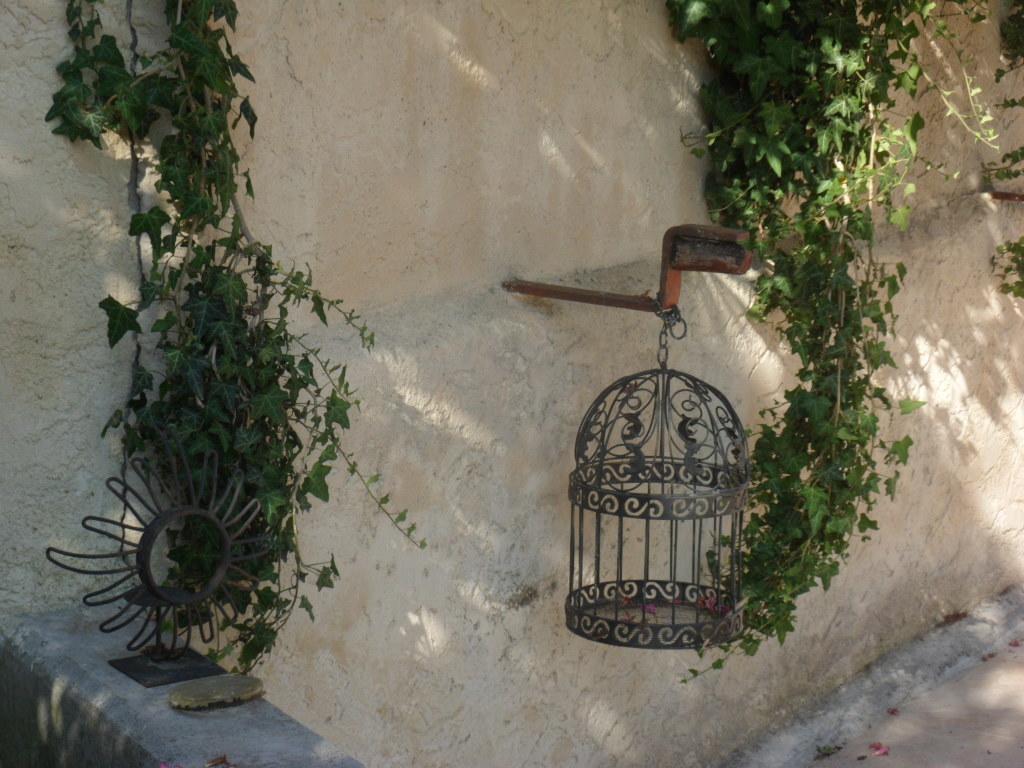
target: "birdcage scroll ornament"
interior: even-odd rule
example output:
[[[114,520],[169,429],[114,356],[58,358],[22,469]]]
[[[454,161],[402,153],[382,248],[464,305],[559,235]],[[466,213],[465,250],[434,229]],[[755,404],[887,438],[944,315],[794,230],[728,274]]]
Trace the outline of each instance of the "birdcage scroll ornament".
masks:
[[[569,590],[564,604],[567,629],[585,639],[616,646],[651,649],[700,649],[728,643],[743,633],[741,586],[744,514],[751,474],[745,430],[725,394],[695,376],[668,367],[668,340],[686,336],[686,328],[678,309],[681,271],[700,271],[742,275],[752,264],[744,233],[696,224],[670,228],[664,236],[660,290],[657,299],[513,280],[504,283],[506,290],[529,295],[656,313],[662,320],[658,349],[658,367],[621,378],[603,390],[584,415],[575,440],[575,465],[570,475]]]

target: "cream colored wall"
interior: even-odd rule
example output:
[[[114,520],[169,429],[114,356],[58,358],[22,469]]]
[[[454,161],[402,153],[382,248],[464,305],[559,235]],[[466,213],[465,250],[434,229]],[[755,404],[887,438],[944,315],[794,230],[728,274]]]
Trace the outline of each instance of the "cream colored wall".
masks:
[[[340,476],[332,483],[333,500],[307,515],[301,541],[309,559],[335,552],[342,571],[340,588],[310,595],[318,621],[296,616],[263,674],[273,701],[373,766],[703,766],[778,722],[796,705],[846,679],[887,648],[1022,577],[1024,515],[1017,478],[1023,425],[1020,306],[996,292],[989,261],[995,243],[1021,230],[1020,213],[992,209],[972,191],[981,151],[963,141],[955,126],[938,124],[941,105],[929,104],[928,151],[964,171],[954,183],[924,182],[912,231],[884,234],[878,257],[907,263],[892,388],[900,396],[927,400],[930,406],[898,422],[917,442],[900,499],[878,507],[881,530],[867,545],[858,544],[832,590],[803,597],[797,633],[686,687],[678,682],[694,655],[622,650],[586,643],[562,628],[568,540],[567,476],[577,420],[605,382],[655,361],[656,320],[627,312],[522,300],[496,288],[510,275],[639,292],[655,286],[660,235],[669,224],[705,221],[699,164],[680,146],[679,133],[700,126],[694,91],[707,73],[698,48],[672,42],[661,1],[264,2],[244,7],[236,45],[258,78],[250,91],[260,117],[256,144],[241,140],[259,194],[249,218],[282,258],[311,263],[326,289],[364,312],[378,337],[368,356],[343,333],[308,327],[337,359],[348,361],[365,403],[349,439],[367,465],[380,466],[397,505],[408,507],[431,544],[423,553],[408,546]],[[65,42],[58,2],[22,0],[0,11],[0,317],[1,530],[10,543],[2,612],[69,603],[83,585],[45,565],[40,554],[47,543],[79,544],[77,517],[111,508],[100,481],[115,468],[116,446],[97,431],[126,388],[127,351],[108,352],[96,303],[108,290],[130,295],[134,264],[125,240],[127,160],[116,146],[106,156],[49,135],[41,124]],[[673,363],[722,387],[748,425],[777,392],[786,361],[776,337],[745,320],[749,279],[696,275],[686,279],[684,307],[692,338],[672,348]],[[995,30],[977,29],[972,45],[990,71]]]
[[[104,322],[96,303],[110,291],[129,296],[137,282],[132,280],[129,245],[122,235],[127,225],[127,161],[122,153],[102,154],[85,146],[72,147],[52,135],[42,121],[57,83],[55,64],[65,53],[66,28],[62,4],[42,0],[4,4],[0,9],[0,536],[4,542],[0,611],[25,610],[70,600],[82,587],[44,564],[43,551],[48,542],[72,544],[85,542],[75,518],[109,508],[101,480],[113,470],[114,446],[98,440],[99,430],[127,392],[127,349],[112,353],[106,348]]]
[[[253,2],[237,41],[239,52],[253,62],[260,120],[258,140],[247,154],[260,193],[255,211],[268,236],[288,243],[293,256],[320,268],[326,286],[360,306],[422,300],[447,290],[487,290],[510,273],[550,275],[632,261],[655,252],[663,230],[677,221],[706,219],[697,160],[680,150],[680,131],[700,128],[693,92],[703,68],[671,39],[661,2],[426,2]]]

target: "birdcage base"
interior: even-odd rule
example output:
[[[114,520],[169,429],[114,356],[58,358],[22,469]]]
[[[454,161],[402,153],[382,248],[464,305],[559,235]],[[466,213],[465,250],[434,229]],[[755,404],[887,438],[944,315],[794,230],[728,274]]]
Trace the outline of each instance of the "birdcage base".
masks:
[[[734,610],[731,599],[715,587],[684,582],[629,580],[586,585],[571,591],[566,601],[566,624],[570,631],[589,640],[616,646],[652,649],[693,649],[724,644],[738,637],[743,627],[742,610]]]

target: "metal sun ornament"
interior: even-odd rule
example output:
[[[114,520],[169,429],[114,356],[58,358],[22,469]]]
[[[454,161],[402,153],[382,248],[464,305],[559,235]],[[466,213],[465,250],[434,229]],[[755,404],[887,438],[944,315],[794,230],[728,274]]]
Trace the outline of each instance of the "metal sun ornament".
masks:
[[[569,493],[572,509],[570,536],[570,584],[565,606],[567,628],[583,638],[611,645],[653,649],[697,649],[729,642],[741,634],[743,623],[740,583],[743,521],[750,475],[745,431],[733,407],[720,391],[698,378],[667,367],[667,336],[684,337],[686,328],[676,310],[663,313],[657,368],[621,378],[599,394],[582,420],[575,443],[575,467],[570,476]]]
[[[229,478],[223,489],[218,488],[219,458],[213,451],[203,456],[201,466],[192,466],[181,447],[164,438],[162,456],[134,456],[127,463],[139,483],[128,483],[127,472],[107,479],[106,486],[123,505],[119,520],[89,515],[82,519],[82,528],[117,543],[116,550],[99,553],[80,553],[49,547],[45,556],[57,566],[79,574],[116,577],[114,581],[84,595],[83,604],[91,607],[117,605],[116,611],[99,625],[100,630],[110,634],[137,623],[136,632],[126,645],[130,652],[144,650],[153,659],[175,659],[188,650],[195,627],[202,642],[213,643],[222,623],[229,625],[241,614],[232,593],[254,589],[259,581],[240,564],[267,555],[269,544],[265,536],[244,536],[262,511],[258,499],[242,500],[243,480],[239,472]],[[213,553],[200,582],[182,577],[180,570],[168,569],[167,538],[188,525],[206,527]]]

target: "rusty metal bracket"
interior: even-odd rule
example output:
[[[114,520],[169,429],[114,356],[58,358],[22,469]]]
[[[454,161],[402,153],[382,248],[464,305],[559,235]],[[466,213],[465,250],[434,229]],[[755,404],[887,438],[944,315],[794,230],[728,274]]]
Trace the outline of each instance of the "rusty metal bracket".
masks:
[[[743,274],[750,268],[752,255],[745,245],[747,232],[714,226],[686,224],[667,229],[663,238],[660,285],[657,297],[623,294],[513,279],[503,282],[502,286],[506,291],[535,297],[570,301],[646,312],[661,313],[678,305],[680,296],[682,273],[690,271]]]
[[[1007,202],[1024,202],[1024,193],[1019,193],[994,190],[988,190],[987,192],[993,200]]]

